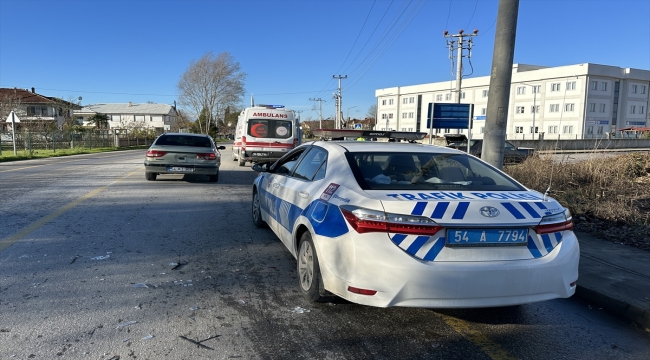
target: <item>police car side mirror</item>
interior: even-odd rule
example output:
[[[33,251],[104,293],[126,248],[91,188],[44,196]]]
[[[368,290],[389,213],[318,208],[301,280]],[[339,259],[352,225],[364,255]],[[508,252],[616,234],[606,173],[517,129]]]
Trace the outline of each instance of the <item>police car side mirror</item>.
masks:
[[[253,164],[252,169],[253,170],[257,172],[268,172],[271,164],[272,163],[266,162],[262,163],[259,163]]]

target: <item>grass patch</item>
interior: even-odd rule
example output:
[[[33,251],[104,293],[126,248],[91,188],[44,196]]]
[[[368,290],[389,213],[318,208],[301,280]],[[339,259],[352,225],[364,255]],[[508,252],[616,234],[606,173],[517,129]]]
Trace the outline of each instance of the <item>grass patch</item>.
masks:
[[[614,241],[650,250],[650,151],[623,154],[618,156],[605,158],[594,154],[590,159],[574,163],[554,162],[547,155],[528,159],[522,164],[503,167],[504,171],[528,187],[544,193],[551,183],[550,195],[571,211],[578,229],[587,231]]]
[[[83,148],[62,149],[50,150],[45,149],[33,150],[31,153],[27,150],[17,150],[16,155],[13,154],[13,149],[7,150],[8,149],[3,149],[0,155],[0,162],[4,162],[13,161],[33,159],[55,157],[83,154],[99,153],[104,152],[149,148],[147,146],[143,146],[139,147],[117,148],[115,147]]]

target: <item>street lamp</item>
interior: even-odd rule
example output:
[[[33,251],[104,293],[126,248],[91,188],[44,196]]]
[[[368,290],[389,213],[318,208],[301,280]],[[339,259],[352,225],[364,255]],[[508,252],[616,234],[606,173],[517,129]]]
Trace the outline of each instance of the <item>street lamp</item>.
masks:
[[[347,115],[346,113],[347,121],[348,123],[350,120],[349,114],[349,110],[353,108],[355,108],[358,106],[351,106],[353,107],[348,107],[347,110]],[[347,126],[347,123],[346,124]]]

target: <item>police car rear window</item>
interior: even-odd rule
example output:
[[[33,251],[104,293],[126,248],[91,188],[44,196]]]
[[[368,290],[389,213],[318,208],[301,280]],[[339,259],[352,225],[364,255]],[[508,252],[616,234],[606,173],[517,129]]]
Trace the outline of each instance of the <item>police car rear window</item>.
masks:
[[[466,154],[412,153],[400,152],[396,153],[378,152],[347,152],[346,156],[357,181],[363,189],[372,190],[406,190],[451,189],[481,191],[526,191],[526,189],[494,168]]]

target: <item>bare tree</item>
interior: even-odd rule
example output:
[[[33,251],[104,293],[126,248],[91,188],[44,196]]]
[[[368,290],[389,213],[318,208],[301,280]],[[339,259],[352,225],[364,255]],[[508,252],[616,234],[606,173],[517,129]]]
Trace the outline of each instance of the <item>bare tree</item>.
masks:
[[[227,51],[216,56],[211,52],[207,52],[199,60],[191,62],[189,67],[181,77],[177,85],[180,94],[179,101],[181,105],[188,108],[197,119],[203,110],[207,110],[208,119],[205,126],[200,124],[200,131],[206,133],[214,121],[219,118],[223,118],[223,113],[228,106],[234,106],[240,103],[245,92],[244,83],[246,75],[241,69],[240,64]]]

